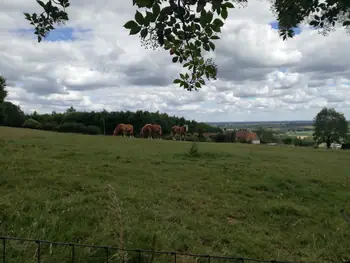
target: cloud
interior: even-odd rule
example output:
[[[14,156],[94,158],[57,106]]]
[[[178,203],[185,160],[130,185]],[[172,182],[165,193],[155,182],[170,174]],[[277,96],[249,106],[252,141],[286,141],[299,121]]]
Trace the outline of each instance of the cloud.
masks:
[[[123,24],[134,17],[135,8],[131,1],[91,0],[75,0],[68,9],[70,19],[67,24],[50,33],[49,37],[42,42],[38,43],[31,27],[22,12],[30,13],[41,10],[35,1],[14,0],[1,3],[0,20],[0,73],[8,79],[9,100],[19,104],[23,110],[43,112],[62,111],[71,106],[81,110],[145,110],[166,112],[183,116],[187,118],[208,121],[243,121],[301,119],[312,119],[323,106],[334,107],[350,119],[350,55],[347,51],[350,36],[342,29],[338,29],[326,38],[303,24],[296,31],[297,35],[292,40],[284,41],[278,36],[276,19],[270,10],[268,1],[250,0],[246,7],[238,7],[229,11],[229,16],[220,35],[221,39],[216,42],[216,51],[209,54],[214,57],[219,69],[217,81],[210,82],[198,92],[189,92],[171,84],[182,69],[180,65],[173,64],[167,51],[142,48],[138,36],[128,36],[128,30],[123,29]]]

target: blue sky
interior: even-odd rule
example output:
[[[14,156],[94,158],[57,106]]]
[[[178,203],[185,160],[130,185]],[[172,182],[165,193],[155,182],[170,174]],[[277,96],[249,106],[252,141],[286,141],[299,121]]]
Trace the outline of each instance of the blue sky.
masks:
[[[80,32],[85,32],[92,31],[89,29],[77,29],[70,27],[63,27],[61,28],[57,28],[49,33],[48,36],[42,41],[72,41],[76,40],[76,38],[73,33]],[[18,29],[16,30],[11,32],[18,33],[31,34],[32,36],[36,38],[34,34],[34,29]],[[269,23],[269,24],[273,29],[277,30],[278,28],[278,21],[274,21]],[[300,34],[302,29],[298,28],[294,28],[294,31],[296,35]]]
[[[92,31],[89,29],[77,29],[70,27],[63,27],[61,28],[55,28],[57,29],[51,31],[48,35],[43,41],[55,42],[56,41],[73,41],[77,39],[75,35],[73,34],[78,32],[81,33]],[[11,31],[15,33],[20,33],[33,36],[33,38],[36,38],[36,35],[34,35],[34,29],[18,29],[14,31]]]
[[[268,24],[274,29],[278,30],[278,21],[275,21]],[[299,28],[293,28],[294,31],[296,35],[297,35],[301,33],[301,29]]]

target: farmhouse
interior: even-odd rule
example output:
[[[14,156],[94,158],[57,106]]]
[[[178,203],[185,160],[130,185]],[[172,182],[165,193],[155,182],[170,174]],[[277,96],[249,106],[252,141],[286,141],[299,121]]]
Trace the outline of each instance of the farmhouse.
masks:
[[[236,137],[237,141],[245,141],[250,142],[254,144],[260,144],[260,140],[257,135],[257,134],[249,130],[240,130],[236,131]]]
[[[297,139],[299,139],[303,140],[309,138],[309,136],[296,136]]]

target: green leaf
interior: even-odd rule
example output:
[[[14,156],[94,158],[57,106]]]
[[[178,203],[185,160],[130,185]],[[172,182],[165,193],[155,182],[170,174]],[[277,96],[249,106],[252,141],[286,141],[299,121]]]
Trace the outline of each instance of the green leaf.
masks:
[[[200,25],[203,27],[205,27],[207,23],[206,22],[206,13],[204,9],[201,13],[200,20]]]
[[[144,18],[144,26],[147,26],[145,27],[149,26],[150,22],[152,21],[153,15],[151,12],[147,11],[146,12],[146,16]]]
[[[234,5],[230,2],[226,2],[222,5],[225,6],[227,8],[234,8]]]
[[[209,42],[210,49],[211,48],[214,52],[215,48],[215,44],[213,42]]]
[[[218,26],[221,27],[224,25],[223,21],[218,18],[216,18],[213,22],[213,24]]]
[[[215,35],[213,36],[211,36],[210,39],[215,40],[221,39],[220,38],[220,37]]]
[[[173,57],[172,62],[175,63],[177,62],[179,57],[175,56],[177,57]]]
[[[350,26],[350,21],[349,20],[344,22],[343,23],[344,28],[346,26]]]
[[[141,26],[136,25],[138,26],[132,28],[130,31],[129,35],[134,35],[140,32],[141,28]]]
[[[210,46],[206,43],[204,43],[203,46],[204,50],[209,51],[210,51]]]
[[[174,12],[173,11],[171,6],[167,6],[165,7],[160,11],[160,15],[170,15]]]
[[[199,88],[201,88],[201,86],[200,82],[196,82],[195,86]]]
[[[214,31],[218,33],[222,32],[221,31],[221,28],[218,26],[214,24],[213,26],[213,23],[211,27],[213,30]]]
[[[43,7],[45,10],[46,6],[42,1],[38,0],[37,1],[37,3],[42,7]]]
[[[157,3],[155,3],[152,8],[153,14],[156,18],[159,14],[160,12],[160,5]]]
[[[25,16],[27,20],[31,21],[31,17],[29,13],[24,13]]]
[[[314,27],[318,26],[319,23],[317,21],[313,20],[308,24]]]
[[[123,27],[127,29],[131,29],[137,27],[138,26],[136,22],[132,20],[131,20],[127,22],[126,22]]]
[[[135,14],[135,19],[136,21],[139,25],[143,25],[144,23],[144,18],[142,14],[138,11],[137,10]]]
[[[207,24],[211,23],[211,22],[213,18],[213,13],[209,11],[206,13],[205,20]]]
[[[208,34],[209,38],[212,34],[213,33],[211,28],[210,27],[206,27],[205,30],[205,32]]]
[[[172,82],[176,84],[181,83],[181,80],[180,79],[176,79]]]
[[[226,8],[223,8],[221,12],[221,14],[222,18],[226,20],[228,16],[228,12]]]
[[[181,72],[180,74],[181,78],[184,79],[185,79],[185,77]]]
[[[140,32],[142,38],[145,38],[148,34],[148,28],[145,28],[141,30],[141,34]]]

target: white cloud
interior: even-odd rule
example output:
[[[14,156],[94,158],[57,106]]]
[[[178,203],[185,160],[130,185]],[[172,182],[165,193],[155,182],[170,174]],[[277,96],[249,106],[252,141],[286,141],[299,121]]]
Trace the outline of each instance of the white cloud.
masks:
[[[269,8],[268,1],[250,0],[247,7],[230,10],[229,17],[218,42],[214,56],[219,69],[219,79],[210,83],[198,92],[189,92],[171,84],[181,69],[179,65],[173,64],[167,51],[142,48],[138,37],[128,35],[128,31],[122,27],[125,22],[133,18],[135,10],[131,0],[121,1],[102,0],[97,2],[92,0],[75,0],[69,9],[70,20],[67,26],[77,29],[73,34],[76,40],[37,43],[34,34],[14,33],[14,29],[31,29],[29,23],[24,19],[23,12],[39,11],[39,7],[35,1],[13,0],[0,4],[0,73],[8,79],[9,100],[19,104],[26,111],[36,110],[40,112],[62,111],[71,106],[84,110],[145,110],[166,112],[181,115],[191,119],[210,121],[231,120],[255,120],[312,119],[322,106],[330,106],[342,111],[350,119],[350,54],[347,49],[350,38],[343,29],[339,29],[326,38],[303,26],[302,33],[291,40],[283,41],[269,24],[275,20]]]

